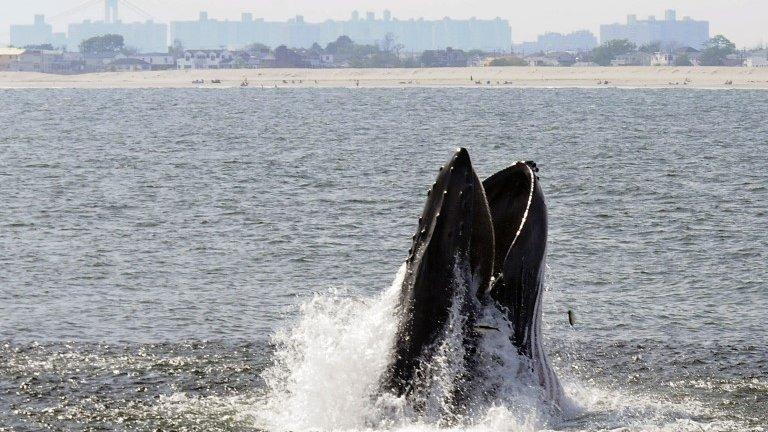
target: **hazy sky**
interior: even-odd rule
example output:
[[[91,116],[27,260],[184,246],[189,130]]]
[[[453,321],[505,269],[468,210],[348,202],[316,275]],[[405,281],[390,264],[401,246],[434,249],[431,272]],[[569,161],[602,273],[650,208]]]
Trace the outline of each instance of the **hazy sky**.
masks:
[[[454,18],[492,18],[498,16],[511,22],[513,41],[534,40],[537,35],[546,31],[565,32],[580,29],[590,29],[598,35],[599,24],[623,22],[627,14],[636,14],[640,17],[651,15],[662,18],[666,8],[676,9],[679,18],[688,15],[695,19],[710,20],[712,34],[722,33],[742,47],[768,43],[768,0],[477,0],[473,1],[463,0],[283,0],[279,1],[255,0],[128,0],[147,12],[157,21],[168,21],[176,19],[195,19],[200,10],[207,10],[211,18],[238,19],[242,11],[254,12],[254,16],[274,20],[284,20],[297,14],[303,14],[306,21],[319,21],[327,19],[346,19],[352,10],[376,12],[378,18],[383,9],[390,9],[395,17],[405,19],[413,17],[440,18],[447,16]],[[14,23],[32,23],[33,14],[43,13],[52,18],[86,2],[86,0],[0,0],[0,45],[9,41],[9,24]],[[57,31],[64,31],[66,23],[86,18],[98,19],[103,13],[100,7],[92,7],[81,13],[73,14],[50,20]],[[123,20],[130,21],[143,18],[124,7],[121,11]]]

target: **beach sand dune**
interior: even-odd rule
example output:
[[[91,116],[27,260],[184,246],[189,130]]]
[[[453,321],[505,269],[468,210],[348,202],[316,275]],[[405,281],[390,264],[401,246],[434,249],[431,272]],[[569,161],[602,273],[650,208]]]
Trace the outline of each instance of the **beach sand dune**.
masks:
[[[768,68],[711,67],[479,67],[474,68],[384,69],[262,69],[157,71],[149,72],[115,72],[72,75],[58,75],[22,72],[0,72],[0,88],[190,88],[203,87],[210,88],[239,87],[245,79],[251,88],[300,87],[350,88],[365,87],[519,87],[523,88],[612,87],[647,88],[768,89]],[[220,84],[211,84],[214,79],[222,80]],[[195,80],[203,80],[205,84],[194,84]]]

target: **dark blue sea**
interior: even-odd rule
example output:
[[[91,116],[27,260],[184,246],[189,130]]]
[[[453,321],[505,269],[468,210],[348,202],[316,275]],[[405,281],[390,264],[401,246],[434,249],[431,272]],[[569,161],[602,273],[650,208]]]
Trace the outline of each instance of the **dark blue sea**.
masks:
[[[598,430],[639,431],[766,431],[768,424],[768,93],[761,91],[588,89],[198,89],[194,90],[0,90],[0,431],[148,431],[471,430],[475,431]],[[392,284],[409,247],[429,184],[456,147],[467,147],[478,174],[484,178],[518,160],[536,160],[550,212],[544,319],[545,346],[573,406],[564,412],[550,410],[524,385],[500,370],[506,395],[450,425],[407,410],[383,413],[368,392],[386,355],[391,329]],[[568,325],[567,310],[574,312],[575,326]]]

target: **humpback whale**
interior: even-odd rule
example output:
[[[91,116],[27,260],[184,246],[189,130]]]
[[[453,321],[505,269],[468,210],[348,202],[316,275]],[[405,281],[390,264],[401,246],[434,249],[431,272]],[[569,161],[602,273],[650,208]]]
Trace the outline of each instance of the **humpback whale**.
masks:
[[[434,184],[427,192],[427,199],[406,263],[406,271],[401,291],[399,308],[400,320],[396,336],[394,359],[386,374],[384,387],[399,396],[409,393],[423,376],[418,376],[425,371],[420,367],[432,359],[438,340],[445,331],[451,309],[455,302],[465,316],[464,331],[466,343],[471,346],[477,335],[472,327],[480,302],[491,279],[493,268],[494,241],[491,215],[481,182],[473,169],[467,150],[462,148],[441,168]]]
[[[546,390],[546,395],[558,404],[561,387],[547,360],[541,344],[541,309],[547,237],[547,212],[535,162],[518,162],[481,182],[474,170],[467,150],[461,147],[439,171],[436,181],[427,192],[427,201],[421,215],[405,265],[406,269],[396,310],[398,324],[390,361],[381,381],[382,390],[407,397],[423,383],[426,372],[447,332],[452,311],[462,313],[461,326],[464,370],[471,374],[482,324],[476,322],[483,307],[495,307],[502,311],[511,325],[510,347],[526,358],[533,374]],[[471,377],[455,377],[465,383],[471,382]]]

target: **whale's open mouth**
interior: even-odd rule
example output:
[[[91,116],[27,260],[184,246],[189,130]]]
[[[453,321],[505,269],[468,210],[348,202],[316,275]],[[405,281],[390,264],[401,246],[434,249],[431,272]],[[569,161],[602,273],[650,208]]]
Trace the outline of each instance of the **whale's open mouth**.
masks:
[[[498,307],[512,328],[508,341],[510,350],[528,358],[532,369],[545,387],[554,387],[557,381],[552,371],[536,370],[549,368],[540,344],[541,295],[547,235],[547,214],[542,191],[538,183],[536,163],[518,162],[481,182],[474,171],[467,149],[459,149],[446,165],[439,170],[436,181],[430,189],[406,263],[407,269],[402,285],[398,314],[399,325],[393,348],[391,363],[382,379],[382,389],[399,397],[426,391],[421,384],[424,370],[428,370],[440,353],[436,348],[444,345],[448,329],[459,332],[465,354],[459,357],[461,374],[452,379],[465,384],[449,387],[460,390],[445,396],[453,402],[449,412],[464,409],[463,402],[470,391],[473,372],[478,364],[477,353],[481,329],[498,328],[480,321],[485,307]],[[460,313],[461,319],[459,325],[450,318]],[[466,271],[455,272],[456,267]]]
[[[389,424],[390,419],[410,418],[448,425],[464,424],[486,408],[497,403],[543,407],[546,411],[559,406],[562,389],[544,354],[541,339],[541,298],[547,237],[547,211],[534,162],[518,162],[483,181],[477,177],[467,151],[461,148],[437,173],[437,178],[426,194],[426,200],[410,250],[395,282],[381,297],[387,301],[351,317],[346,309],[335,316],[344,324],[340,333],[355,346],[341,346],[337,356],[327,354],[335,346],[315,338],[317,323],[308,320],[303,344],[317,347],[318,355],[309,359],[297,352],[298,365],[288,382],[294,383],[294,378],[314,383],[316,379],[304,366],[310,361],[317,363],[329,382],[337,382],[338,362],[350,362],[343,350],[355,351],[351,363],[371,373],[353,377],[355,394],[372,397],[351,397],[345,389],[313,387],[317,392],[296,391],[289,385],[286,394],[299,400],[327,400],[330,391],[338,405],[363,414],[365,424]],[[365,340],[355,338],[366,325],[374,329],[375,336]],[[327,420],[326,410],[321,405],[313,415]],[[366,408],[366,400],[375,402],[371,409]]]

